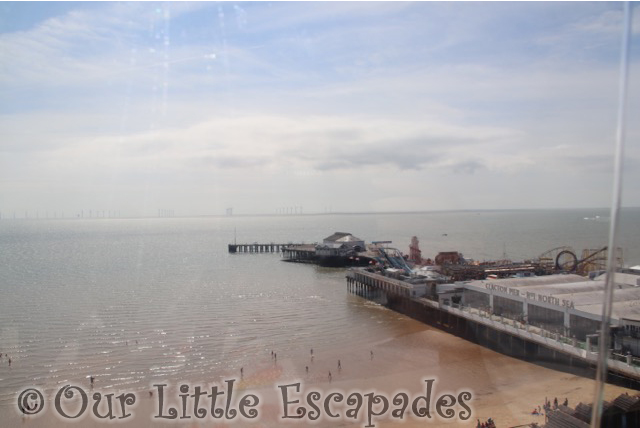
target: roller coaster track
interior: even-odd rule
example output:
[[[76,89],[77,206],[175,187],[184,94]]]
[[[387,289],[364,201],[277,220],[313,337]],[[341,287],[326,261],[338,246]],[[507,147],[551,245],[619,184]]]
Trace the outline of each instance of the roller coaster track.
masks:
[[[580,267],[592,262],[601,254],[607,251],[607,247],[606,246],[596,251],[581,259],[578,259],[575,252],[571,247],[564,246],[562,247],[557,247],[542,254],[538,259],[541,265],[549,267],[553,266],[557,271],[570,272],[574,272],[578,271]]]

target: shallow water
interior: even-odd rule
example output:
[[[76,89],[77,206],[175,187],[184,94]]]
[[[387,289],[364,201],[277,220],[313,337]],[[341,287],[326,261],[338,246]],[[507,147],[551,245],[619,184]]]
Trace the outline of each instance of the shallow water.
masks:
[[[282,262],[279,254],[228,254],[227,243],[237,242],[316,242],[336,231],[350,232],[366,241],[389,240],[406,253],[412,235],[420,237],[423,257],[434,257],[438,251],[458,250],[477,260],[500,258],[505,254],[515,260],[534,257],[553,247],[570,244],[577,250],[606,246],[608,230],[605,210],[577,210],[573,211],[508,211],[411,214],[147,219],[41,220],[0,220],[0,352],[13,358],[10,368],[5,357],[0,361],[0,404],[13,403],[17,392],[31,385],[51,391],[66,383],[87,384],[87,376],[94,375],[101,388],[140,390],[157,380],[202,382],[213,381],[257,362],[275,350],[281,359],[308,356],[311,347],[320,352],[361,348],[402,335],[417,328],[411,320],[346,292],[345,270]],[[639,209],[624,210],[622,236],[627,264],[640,264],[640,246]],[[433,344],[435,353],[448,348],[445,340]]]

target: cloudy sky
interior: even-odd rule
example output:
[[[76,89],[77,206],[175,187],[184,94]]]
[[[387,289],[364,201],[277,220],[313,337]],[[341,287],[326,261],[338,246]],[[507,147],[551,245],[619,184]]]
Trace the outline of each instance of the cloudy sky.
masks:
[[[122,215],[157,215],[158,209],[172,209],[178,215],[223,214],[228,206],[237,214],[277,213],[297,207],[305,213],[520,208],[606,207],[610,204],[621,38],[622,6],[618,3],[389,3],[293,2],[151,3],[1,3],[0,8],[0,212],[5,217],[65,212],[66,217],[90,210],[118,211]],[[640,114],[640,6],[635,6],[631,58],[624,205],[640,207],[640,121],[632,119]]]

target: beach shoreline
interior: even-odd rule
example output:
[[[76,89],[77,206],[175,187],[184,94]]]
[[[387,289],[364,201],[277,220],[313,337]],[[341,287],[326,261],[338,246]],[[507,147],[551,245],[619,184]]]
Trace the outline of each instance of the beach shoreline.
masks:
[[[373,419],[373,425],[381,427],[396,426],[400,423],[407,427],[422,425],[475,427],[477,422],[492,418],[498,427],[508,427],[533,423],[544,424],[544,416],[531,414],[532,410],[555,398],[561,402],[567,399],[570,406],[593,402],[594,381],[525,362],[494,352],[427,326],[417,325],[415,331],[376,343],[365,349],[361,347],[341,350],[315,349],[305,357],[283,351],[276,358],[268,352],[255,356],[253,363],[242,367],[243,373],[217,373],[216,379],[199,382],[186,382],[192,395],[196,386],[209,393],[214,385],[221,391],[232,381],[234,389],[233,400],[236,404],[246,394],[259,396],[260,402],[255,408],[259,415],[255,420],[242,419],[240,415],[231,420],[212,418],[208,411],[204,419],[195,418],[192,398],[186,413],[181,413],[179,382],[150,382],[148,391],[137,391],[133,415],[125,419],[99,420],[91,414],[92,394],[98,392],[104,394],[116,391],[101,391],[99,381],[92,387],[88,384],[79,386],[87,392],[90,404],[80,420],[83,427],[98,427],[108,424],[137,427],[158,426],[278,426],[284,422],[295,425],[306,425],[312,422],[318,426],[366,426],[365,419],[331,418],[320,408],[320,420],[294,419],[296,407],[303,405],[312,410],[305,402],[307,393],[316,392],[324,398],[331,393],[342,393],[345,398],[352,392],[380,394],[392,402],[397,392],[405,392],[411,398],[426,395],[426,385],[432,382],[430,418],[417,418],[407,412],[400,422],[390,415],[394,405],[383,415]],[[0,407],[0,414],[7,427],[66,427],[78,421],[57,415],[50,396],[45,414],[23,417],[11,406]],[[439,397],[448,393],[457,398],[463,391],[471,394],[467,404],[471,411],[470,418],[459,403],[452,407],[456,415],[449,420],[438,416],[434,404]],[[174,420],[159,417],[159,389],[155,385],[164,385],[164,416],[170,406],[176,408],[180,417]],[[607,385],[604,398],[609,400],[624,392],[637,393],[624,388]],[[345,412],[350,408],[343,403],[333,401],[330,407],[337,413]],[[301,404],[291,404],[285,410],[284,403],[297,401]],[[218,408],[226,397],[219,395]],[[289,394],[288,398],[282,397],[284,387]],[[439,343],[438,349],[429,345],[435,341]],[[204,395],[202,407],[209,408]],[[299,383],[299,395],[295,387]]]

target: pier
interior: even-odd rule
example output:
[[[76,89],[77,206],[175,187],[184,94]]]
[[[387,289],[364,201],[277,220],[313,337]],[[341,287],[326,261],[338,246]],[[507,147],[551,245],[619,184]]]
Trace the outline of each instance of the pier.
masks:
[[[420,290],[407,282],[363,270],[352,270],[346,275],[348,291],[368,299],[380,300],[389,308],[432,326],[498,352],[540,365],[590,378],[594,378],[598,357],[595,335],[587,335],[584,340],[567,337],[542,327],[529,324],[484,310],[445,300],[427,297],[416,297]],[[610,352],[608,356],[609,373],[607,381],[619,385],[640,390],[640,359],[629,355],[621,355]]]
[[[307,263],[314,263],[317,261],[316,252],[316,244],[291,244],[283,249],[283,256],[285,261],[289,261]]]
[[[291,243],[285,244],[270,243],[266,244],[256,243],[251,244],[228,244],[228,253],[278,253],[282,252],[285,248],[291,246],[300,245],[302,244],[295,244]]]

